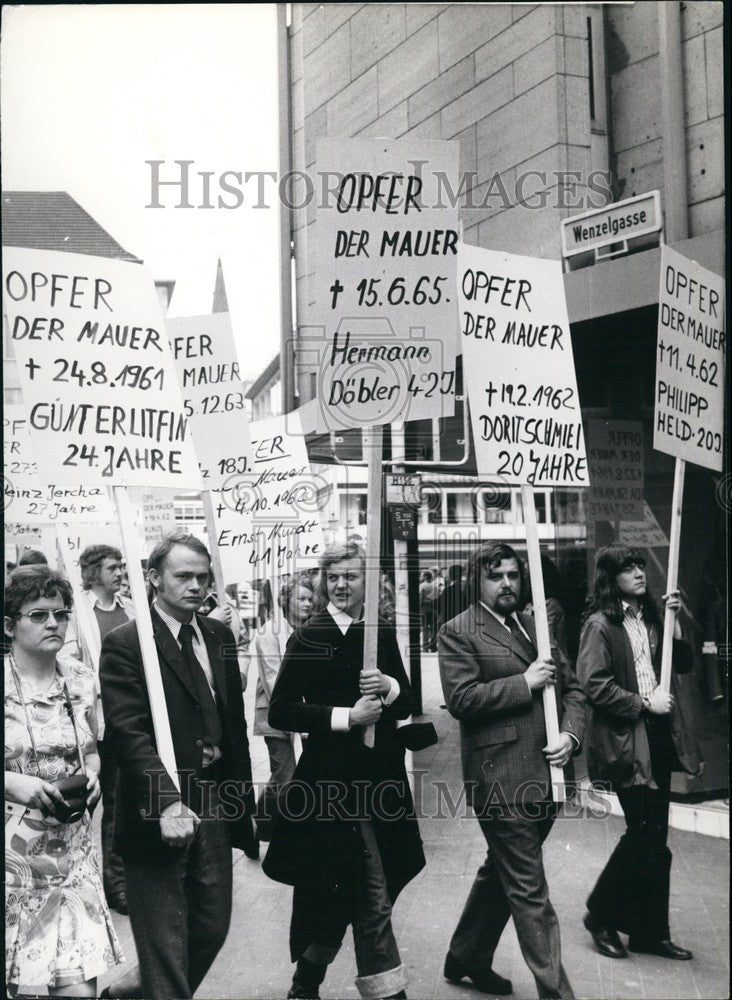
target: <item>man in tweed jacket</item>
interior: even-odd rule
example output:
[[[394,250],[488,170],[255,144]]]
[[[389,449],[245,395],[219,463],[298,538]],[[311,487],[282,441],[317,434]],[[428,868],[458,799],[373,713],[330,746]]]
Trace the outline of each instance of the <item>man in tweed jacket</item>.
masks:
[[[542,843],[550,831],[555,814],[550,787],[550,764],[561,767],[579,750],[584,728],[584,696],[574,673],[556,648],[550,661],[538,660],[533,619],[517,612],[525,586],[523,567],[514,550],[501,543],[484,547],[473,555],[468,572],[468,609],[443,627],[438,636],[440,674],[447,708],[460,721],[463,771],[468,802],[473,806],[488,845],[487,859],[479,870],[452,940],[445,964],[445,978],[454,983],[468,976],[480,990],[501,994],[511,993],[511,982],[492,971],[493,954],[509,916],[513,918],[522,952],[535,978],[540,997],[573,997],[572,989],[561,965],[558,920],[550,901],[542,861]],[[555,685],[561,733],[556,743],[547,744],[542,692],[546,685]]]

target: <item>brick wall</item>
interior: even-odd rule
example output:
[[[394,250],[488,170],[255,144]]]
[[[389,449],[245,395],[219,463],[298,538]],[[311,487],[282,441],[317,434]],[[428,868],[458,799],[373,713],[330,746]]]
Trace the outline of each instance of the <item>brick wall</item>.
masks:
[[[644,3],[628,8],[612,6],[607,9],[607,45],[616,190],[618,199],[656,189],[663,191],[663,165],[659,79],[659,50],[657,4]],[[724,159],[722,3],[712,0],[690,0],[681,5],[682,51],[684,78],[688,181],[689,224],[691,237],[724,227]]]
[[[470,174],[466,189],[473,199],[460,210],[467,242],[554,257],[559,256],[559,219],[570,212],[557,208],[557,185],[552,171],[589,169],[590,130],[585,21],[578,9],[539,5],[435,5],[393,4],[294,4],[291,34],[294,170],[308,170],[315,164],[317,139],[322,136],[456,139],[461,147],[461,172]],[[295,213],[299,322],[305,322],[304,304],[312,302],[313,247],[315,212],[313,204]],[[528,171],[549,171],[546,184]],[[527,174],[524,185],[516,180]]]
[[[587,18],[597,5],[294,4],[291,39],[294,170],[308,171],[315,164],[317,139],[322,136],[456,139],[461,146],[461,171],[468,176],[461,214],[466,242],[548,257],[560,256],[559,220],[580,209],[563,206],[553,172],[577,169],[586,175],[593,165],[588,73]],[[606,64],[615,197],[622,198],[663,187],[657,3],[606,7]],[[712,0],[682,2],[682,20],[691,236],[722,228],[724,219],[722,4]],[[313,200],[295,215],[298,323],[307,323],[307,308],[313,299],[315,205]],[[530,171],[547,171],[546,185]],[[593,191],[594,204],[604,200]]]

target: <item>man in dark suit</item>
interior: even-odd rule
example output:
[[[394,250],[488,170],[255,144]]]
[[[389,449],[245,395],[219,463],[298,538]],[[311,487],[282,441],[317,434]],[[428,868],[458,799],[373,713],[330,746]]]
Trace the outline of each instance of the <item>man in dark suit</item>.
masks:
[[[131,922],[140,964],[143,997],[155,998],[191,998],[226,939],[231,911],[233,845],[252,855],[256,849],[251,822],[253,807],[250,758],[234,637],[225,624],[194,614],[206,595],[210,570],[209,552],[196,537],[177,531],[158,544],[148,559],[148,577],[155,594],[150,611],[180,784],[180,792],[158,755],[137,627],[133,620],[107,634],[101,650],[100,679],[107,729],[120,769],[115,816],[115,847],[124,862]]]
[[[510,546],[498,543],[482,548],[471,557],[466,590],[471,603],[467,610],[444,626],[438,636],[439,665],[446,704],[452,715],[460,720],[463,770],[468,802],[473,806],[489,848],[486,860],[478,872],[450,946],[445,965],[445,978],[456,983],[467,976],[480,991],[508,995],[513,985],[492,970],[493,955],[507,921],[512,915],[523,955],[533,974],[541,998],[574,996],[561,964],[559,926],[549,898],[542,860],[542,844],[551,828],[556,811],[551,799],[549,764],[561,767],[579,750],[584,724],[584,699],[577,678],[556,649],[548,662],[537,658],[535,628],[531,617],[516,613],[525,587],[522,564]],[[547,685],[555,685],[561,729],[557,743],[547,744],[542,692]]]
[[[321,597],[325,607],[294,633],[288,644],[270,704],[269,723],[275,729],[309,734],[291,785],[285,787],[263,868],[268,877],[294,886],[290,943],[292,959],[298,963],[288,997],[315,1000],[329,964],[336,957],[348,925],[352,925],[358,974],[356,985],[362,998],[404,998],[406,975],[392,927],[392,906],[400,891],[423,867],[425,862],[396,723],[410,714],[412,699],[393,628],[379,619],[377,663],[365,664],[363,608],[365,585],[364,552],[354,543],[328,548],[321,561]]]

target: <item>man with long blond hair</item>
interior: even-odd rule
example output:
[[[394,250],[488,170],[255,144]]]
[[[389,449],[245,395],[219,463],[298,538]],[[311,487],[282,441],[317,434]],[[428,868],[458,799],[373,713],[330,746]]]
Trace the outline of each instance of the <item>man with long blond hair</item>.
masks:
[[[406,974],[392,928],[392,906],[402,888],[421,870],[425,862],[396,723],[411,713],[412,698],[393,628],[379,618],[377,663],[364,663],[364,600],[366,572],[379,572],[379,567],[366,567],[362,549],[353,542],[328,548],[321,561],[320,588],[325,606],[294,633],[288,644],[270,706],[269,723],[274,729],[308,734],[288,795],[282,798],[263,869],[269,877],[294,886],[290,944],[292,960],[297,963],[289,998],[316,1000],[329,963],[336,957],[349,923],[353,931],[358,975],[355,983],[363,998],[405,998]],[[365,735],[373,726],[373,742]]]

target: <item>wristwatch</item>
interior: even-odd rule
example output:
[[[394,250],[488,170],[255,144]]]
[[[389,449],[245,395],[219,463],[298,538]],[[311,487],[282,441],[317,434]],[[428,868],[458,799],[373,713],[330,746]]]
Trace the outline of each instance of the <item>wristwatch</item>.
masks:
[[[642,697],[642,713],[645,717],[649,717],[652,715],[649,698],[645,697]]]

